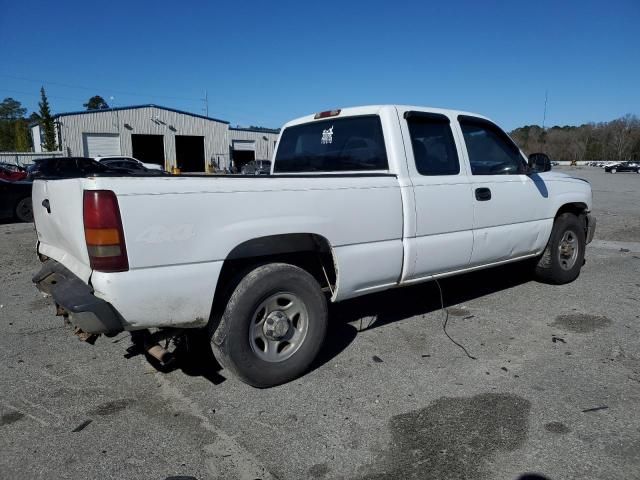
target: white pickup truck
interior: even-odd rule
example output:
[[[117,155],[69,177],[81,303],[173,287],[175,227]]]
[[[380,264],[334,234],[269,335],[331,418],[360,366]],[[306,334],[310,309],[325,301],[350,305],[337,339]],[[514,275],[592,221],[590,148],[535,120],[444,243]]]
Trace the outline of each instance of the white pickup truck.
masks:
[[[36,180],[33,187],[33,202],[38,240],[37,251],[44,265],[33,281],[53,297],[59,310],[79,329],[95,334],[154,329],[154,333],[185,331],[208,336],[222,363],[248,384],[263,387],[279,384],[301,375],[309,367],[324,341],[327,324],[327,304],[374,292],[526,259],[539,279],[554,283],[567,283],[577,278],[584,261],[585,247],[594,235],[595,219],[590,215],[592,196],[589,182],[551,171],[548,159],[534,166],[502,130],[483,116],[458,111],[406,106],[366,106],[318,113],[286,123],[280,136],[269,176],[204,176],[158,177],[92,176],[84,178]]]

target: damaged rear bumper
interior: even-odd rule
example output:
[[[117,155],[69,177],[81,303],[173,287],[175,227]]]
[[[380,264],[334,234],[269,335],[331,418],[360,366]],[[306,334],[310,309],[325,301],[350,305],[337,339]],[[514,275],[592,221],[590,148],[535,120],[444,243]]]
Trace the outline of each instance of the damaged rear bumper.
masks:
[[[50,259],[45,262],[40,270],[32,279],[39,290],[52,296],[58,306],[62,308],[63,313],[67,314],[72,324],[85,332],[95,334],[115,334],[123,330],[123,325],[120,316],[111,304],[95,296],[91,287],[85,283],[60,263]]]

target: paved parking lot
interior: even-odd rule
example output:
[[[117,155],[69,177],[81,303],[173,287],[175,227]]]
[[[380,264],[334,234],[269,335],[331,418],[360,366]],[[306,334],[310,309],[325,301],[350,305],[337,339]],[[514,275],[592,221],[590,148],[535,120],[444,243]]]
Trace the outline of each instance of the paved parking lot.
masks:
[[[159,373],[139,357],[125,358],[128,335],[99,339],[95,347],[78,341],[53,313],[53,307],[29,282],[39,265],[34,253],[35,233],[32,224],[0,224],[0,478],[141,479],[191,478],[202,479],[304,479],[462,478],[513,479],[532,471],[551,479],[640,479],[640,174],[605,174],[600,168],[576,168],[571,172],[592,182],[598,230],[580,278],[572,284],[556,287],[535,283],[518,265],[494,269],[440,282],[448,312],[447,333],[467,350],[468,355],[445,335],[437,285],[427,284],[357,299],[332,307],[329,343],[312,372],[290,384],[266,390],[253,389],[218,371],[206,351],[171,373]]]

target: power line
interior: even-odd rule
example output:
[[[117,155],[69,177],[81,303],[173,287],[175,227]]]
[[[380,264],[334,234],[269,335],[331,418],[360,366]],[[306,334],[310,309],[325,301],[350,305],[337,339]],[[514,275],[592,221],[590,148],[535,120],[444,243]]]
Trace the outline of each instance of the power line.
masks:
[[[52,81],[42,80],[12,75],[0,74],[0,77],[8,78],[35,83],[43,85],[54,85],[66,88],[80,89],[92,91],[107,91],[113,94],[152,98],[159,98],[179,100],[184,100],[198,102],[202,100],[199,98],[191,97],[171,96],[140,93],[128,92],[110,89],[110,88],[91,87],[80,85],[75,85]]]
[[[26,92],[9,89],[4,89],[1,91],[17,94],[30,96],[35,97],[40,97],[40,93]],[[49,98],[79,102],[83,102],[86,100],[80,100],[76,98],[73,98],[55,95],[51,95],[47,94],[47,98]]]
[[[0,74],[1,77],[34,83],[41,85],[53,85],[65,88],[88,90],[95,93],[100,91],[118,95],[140,97],[148,99],[167,99],[198,103],[205,102],[206,116],[208,116],[208,96],[205,90],[205,99],[192,97],[171,96],[163,95],[155,95],[127,92],[105,88],[100,88],[77,85],[53,81],[41,80],[20,76]],[[255,112],[233,106],[227,106],[226,110],[220,106],[215,107],[216,115],[230,116],[235,117],[240,113],[244,116],[253,117]],[[48,98],[78,102],[82,104],[87,100],[47,94]],[[39,94],[35,94],[5,89],[5,91],[26,95],[39,97]],[[275,120],[275,117],[269,117],[264,120]]]

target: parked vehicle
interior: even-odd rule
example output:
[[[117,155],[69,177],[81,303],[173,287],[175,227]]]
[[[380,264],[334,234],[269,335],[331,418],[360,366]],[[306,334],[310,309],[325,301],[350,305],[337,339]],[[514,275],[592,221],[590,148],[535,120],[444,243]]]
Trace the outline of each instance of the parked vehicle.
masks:
[[[83,157],[50,157],[52,158],[38,159],[28,169],[29,175],[32,179],[45,177],[50,178],[71,178],[99,173],[103,173],[109,171],[108,167],[97,162],[91,158]]]
[[[23,222],[29,222],[33,221],[33,213],[31,196],[32,188],[32,183],[29,181],[16,180],[18,181],[10,181],[0,178],[0,219],[14,219]]]
[[[26,179],[28,175],[26,169],[23,167],[16,165],[3,162],[0,162],[0,178],[9,181],[17,181]]]
[[[628,162],[617,162],[617,163],[605,166],[604,168],[605,172],[610,173],[627,172],[640,173],[640,167],[632,163]]]
[[[93,159],[102,163],[116,161],[120,161],[125,162],[130,165],[134,162],[143,167],[149,170],[163,170],[162,166],[158,164],[153,163],[149,163],[143,162],[133,157],[123,156],[98,156]]]
[[[167,172],[155,170],[151,171],[143,167],[140,169],[123,167],[119,167],[114,164],[109,164],[110,161],[98,162],[89,157],[52,157],[54,158],[39,159],[28,169],[29,175],[32,179],[43,178],[73,178],[97,175],[147,176],[156,175],[161,175]],[[113,162],[125,162],[115,160]]]
[[[245,175],[269,175],[271,170],[271,161],[267,160],[256,160],[248,163],[241,168],[241,173]]]
[[[248,176],[126,178],[107,176],[35,181],[33,193],[39,257],[46,261],[33,280],[42,291],[49,293],[74,325],[86,332],[114,334],[124,330],[155,333],[141,333],[146,352],[165,359],[157,340],[187,331],[194,336],[209,336],[221,362],[251,386],[266,387],[289,381],[305,372],[320,350],[327,330],[327,303],[515,261],[529,260],[536,276],[543,281],[560,284],[573,281],[580,273],[586,246],[594,236],[595,218],[591,216],[592,196],[589,182],[551,171],[548,159],[533,167],[507,134],[485,117],[458,111],[402,106],[367,106],[318,113],[286,123],[275,152],[272,177]]]
[[[129,172],[135,174],[165,175],[169,175],[169,173],[159,169],[150,169],[145,167],[143,163],[132,159],[120,158],[122,159],[114,158],[110,159],[100,160],[100,164],[113,168],[121,169]]]

